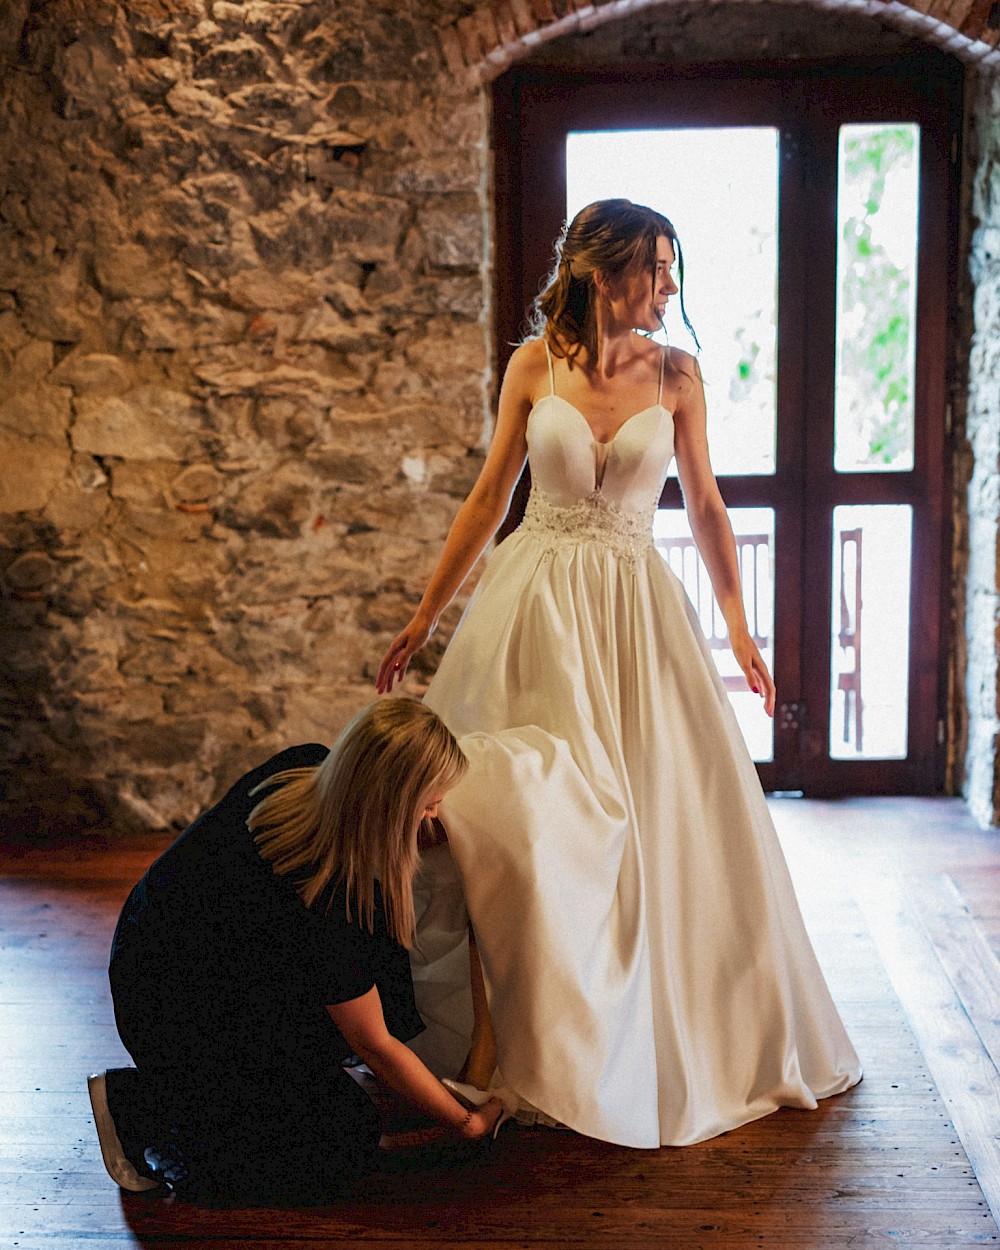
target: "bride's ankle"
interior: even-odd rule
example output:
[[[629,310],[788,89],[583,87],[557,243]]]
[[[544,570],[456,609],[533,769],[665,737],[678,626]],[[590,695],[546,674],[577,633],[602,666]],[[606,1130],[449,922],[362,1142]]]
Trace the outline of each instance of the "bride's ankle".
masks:
[[[470,1051],[458,1074],[457,1080],[483,1090],[488,1088],[496,1067],[496,1056],[495,1051],[483,1053]]]

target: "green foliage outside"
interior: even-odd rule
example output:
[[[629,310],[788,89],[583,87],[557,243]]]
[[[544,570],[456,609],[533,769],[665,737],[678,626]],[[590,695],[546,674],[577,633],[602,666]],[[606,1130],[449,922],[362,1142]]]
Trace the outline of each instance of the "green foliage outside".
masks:
[[[915,161],[919,129],[912,125],[859,129],[843,141],[841,173],[850,202],[861,207],[842,221],[839,264],[840,282],[839,400],[849,396],[846,413],[838,403],[838,436],[845,420],[867,442],[867,463],[888,466],[911,457],[913,440],[911,334],[911,271],[899,268],[884,245],[874,238],[888,180]]]

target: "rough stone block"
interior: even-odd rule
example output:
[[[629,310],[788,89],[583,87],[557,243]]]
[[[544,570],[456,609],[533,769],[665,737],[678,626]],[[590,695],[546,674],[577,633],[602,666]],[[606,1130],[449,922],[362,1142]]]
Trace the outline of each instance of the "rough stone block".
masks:
[[[297,538],[316,511],[313,498],[317,485],[303,470],[293,465],[285,465],[260,478],[244,482],[221,507],[218,518],[221,524],[245,534],[263,534],[267,536],[283,538]]]
[[[70,420],[70,390],[61,386],[48,384],[53,357],[51,343],[36,340],[12,353],[9,365],[0,390],[0,425],[27,436],[58,442],[64,439]]]
[[[231,109],[222,99],[208,91],[188,84],[180,83],[169,91],[166,96],[166,102],[171,110],[178,116],[216,126],[227,126],[231,120]]]
[[[82,283],[82,266],[78,258],[66,263],[56,272],[25,281],[17,286],[17,298],[23,322],[28,330],[42,339],[64,342],[78,342],[101,314],[101,302],[98,293]]]
[[[60,534],[64,542],[76,542],[83,533],[99,526],[109,513],[110,501],[107,492],[101,489],[83,489],[78,483],[67,477],[59,481],[45,503],[44,517]]]
[[[57,576],[58,567],[45,551],[29,551],[20,554],[4,571],[4,581],[16,593],[27,593],[42,592],[48,589]]]
[[[322,287],[313,276],[289,270],[279,272],[258,268],[235,274],[227,284],[228,297],[240,308],[249,311],[273,309],[291,311],[302,311],[314,304],[322,297]]]
[[[333,219],[332,245],[336,250],[334,255],[349,258],[361,264],[374,264],[393,260],[403,233],[404,223],[410,212],[404,200],[389,196],[377,196],[362,192],[353,193],[337,192],[332,206],[337,210]]]
[[[170,276],[166,266],[157,263],[146,248],[134,243],[128,243],[96,254],[94,262],[98,284],[104,293],[115,298],[160,298],[168,294],[170,289]]]
[[[111,102],[120,77],[119,66],[109,41],[95,31],[61,49],[56,59],[55,71],[64,95],[66,116],[73,118],[85,117],[94,114],[104,116],[111,112]]]
[[[66,445],[28,437],[0,427],[0,464],[6,466],[0,477],[0,514],[32,511],[43,508],[69,468],[70,454]]]
[[[429,263],[433,266],[446,269],[461,268],[481,268],[483,261],[484,239],[484,224],[482,210],[478,203],[469,196],[456,196],[436,203],[424,210],[419,218]]]
[[[70,431],[73,450],[99,456],[108,456],[137,461],[160,460],[184,461],[194,458],[200,445],[193,403],[186,394],[152,386],[138,388],[122,397],[81,395],[73,402],[76,418]]]
[[[131,382],[131,372],[125,360],[115,354],[74,351],[65,357],[49,374],[50,380],[60,386],[71,387],[78,393],[113,394],[127,391]]]

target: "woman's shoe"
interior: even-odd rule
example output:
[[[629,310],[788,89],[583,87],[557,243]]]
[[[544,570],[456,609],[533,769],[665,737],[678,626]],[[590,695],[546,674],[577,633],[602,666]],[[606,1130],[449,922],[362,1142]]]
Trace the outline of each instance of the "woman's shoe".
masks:
[[[161,1188],[161,1181],[140,1174],[135,1165],[126,1155],[108,1105],[105,1072],[88,1076],[88,1090],[103,1161],[109,1175],[121,1188],[130,1192],[144,1192]]]

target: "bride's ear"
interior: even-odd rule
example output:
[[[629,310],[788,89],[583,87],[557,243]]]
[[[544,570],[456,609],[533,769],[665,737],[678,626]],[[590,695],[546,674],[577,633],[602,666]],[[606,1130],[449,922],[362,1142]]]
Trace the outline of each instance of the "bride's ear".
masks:
[[[592,281],[597,294],[607,299],[611,299],[612,282],[602,270],[593,270]]]

